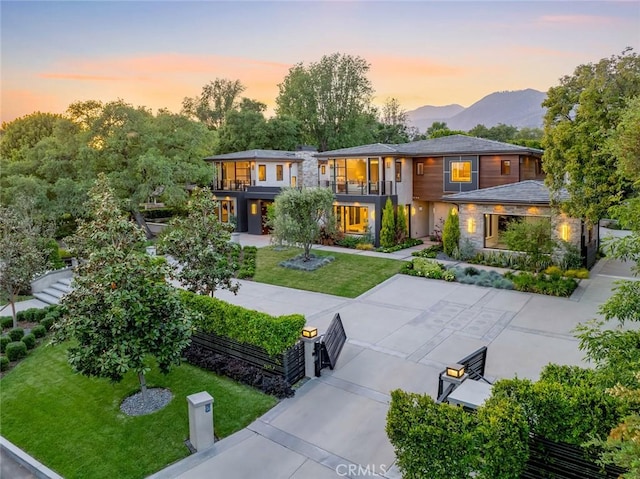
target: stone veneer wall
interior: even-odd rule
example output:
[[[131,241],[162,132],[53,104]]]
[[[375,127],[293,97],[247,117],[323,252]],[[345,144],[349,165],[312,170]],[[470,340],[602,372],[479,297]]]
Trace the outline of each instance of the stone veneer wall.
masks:
[[[318,187],[318,160],[313,155],[317,152],[311,151],[296,151],[295,156],[304,160],[300,166],[300,180],[301,178],[300,186],[305,187]]]
[[[561,240],[561,228],[565,222],[569,227],[569,237],[568,241],[579,247],[581,244],[581,220],[567,217],[563,214],[552,214],[551,208],[547,206],[491,205],[461,204],[459,207],[459,212],[461,239],[468,238],[477,250],[484,249],[484,214],[497,214],[527,216],[542,216],[551,217],[552,231],[553,238],[557,240]],[[468,221],[471,217],[475,222],[475,232],[468,232]]]

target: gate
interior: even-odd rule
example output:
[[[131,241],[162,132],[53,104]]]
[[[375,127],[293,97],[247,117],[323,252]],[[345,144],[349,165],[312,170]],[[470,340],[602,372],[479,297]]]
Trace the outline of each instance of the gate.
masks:
[[[336,313],[321,340],[316,343],[314,352],[315,358],[315,374],[317,378],[321,375],[321,369],[327,366],[333,370],[347,338],[340,315]]]

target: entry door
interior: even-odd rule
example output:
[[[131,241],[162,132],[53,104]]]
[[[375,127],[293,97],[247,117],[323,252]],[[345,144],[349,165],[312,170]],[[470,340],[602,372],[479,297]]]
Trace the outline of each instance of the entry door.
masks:
[[[274,202],[270,201],[261,201],[261,232],[263,235],[270,234],[270,230],[267,224],[267,207]]]
[[[369,194],[380,194],[380,163],[379,159],[375,158],[369,158],[369,170],[368,174],[369,182]]]

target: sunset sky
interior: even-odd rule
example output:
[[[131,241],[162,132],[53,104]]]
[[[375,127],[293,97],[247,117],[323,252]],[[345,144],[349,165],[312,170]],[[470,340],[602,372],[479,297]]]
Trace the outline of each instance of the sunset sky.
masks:
[[[165,1],[43,1],[0,1],[1,79],[0,120],[8,121],[35,111],[62,113],[73,101],[93,99],[108,101],[120,98],[132,104],[179,111],[183,97],[197,95],[204,84],[216,78],[239,79],[247,88],[243,95],[267,103],[272,114],[279,85],[293,64],[316,62],[325,54],[338,52],[361,56],[371,64],[369,76],[375,90],[375,104],[382,104],[387,97],[396,97],[407,111],[423,105],[472,104],[491,92],[532,88],[545,91],[577,66],[617,54],[628,46],[640,50],[640,2],[566,1],[442,1],[286,1],[187,2]]]

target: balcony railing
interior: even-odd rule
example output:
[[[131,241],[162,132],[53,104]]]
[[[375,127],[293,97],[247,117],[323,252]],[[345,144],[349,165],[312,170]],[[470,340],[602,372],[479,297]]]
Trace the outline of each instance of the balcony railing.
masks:
[[[395,194],[394,189],[394,183],[391,181],[369,182],[347,181],[349,182],[341,181],[334,182],[328,181],[320,181],[318,186],[330,188],[335,194],[352,195],[364,195],[383,196]]]
[[[255,182],[247,180],[218,180],[213,182],[212,183],[212,189],[220,191],[246,191],[249,186],[255,185]]]

